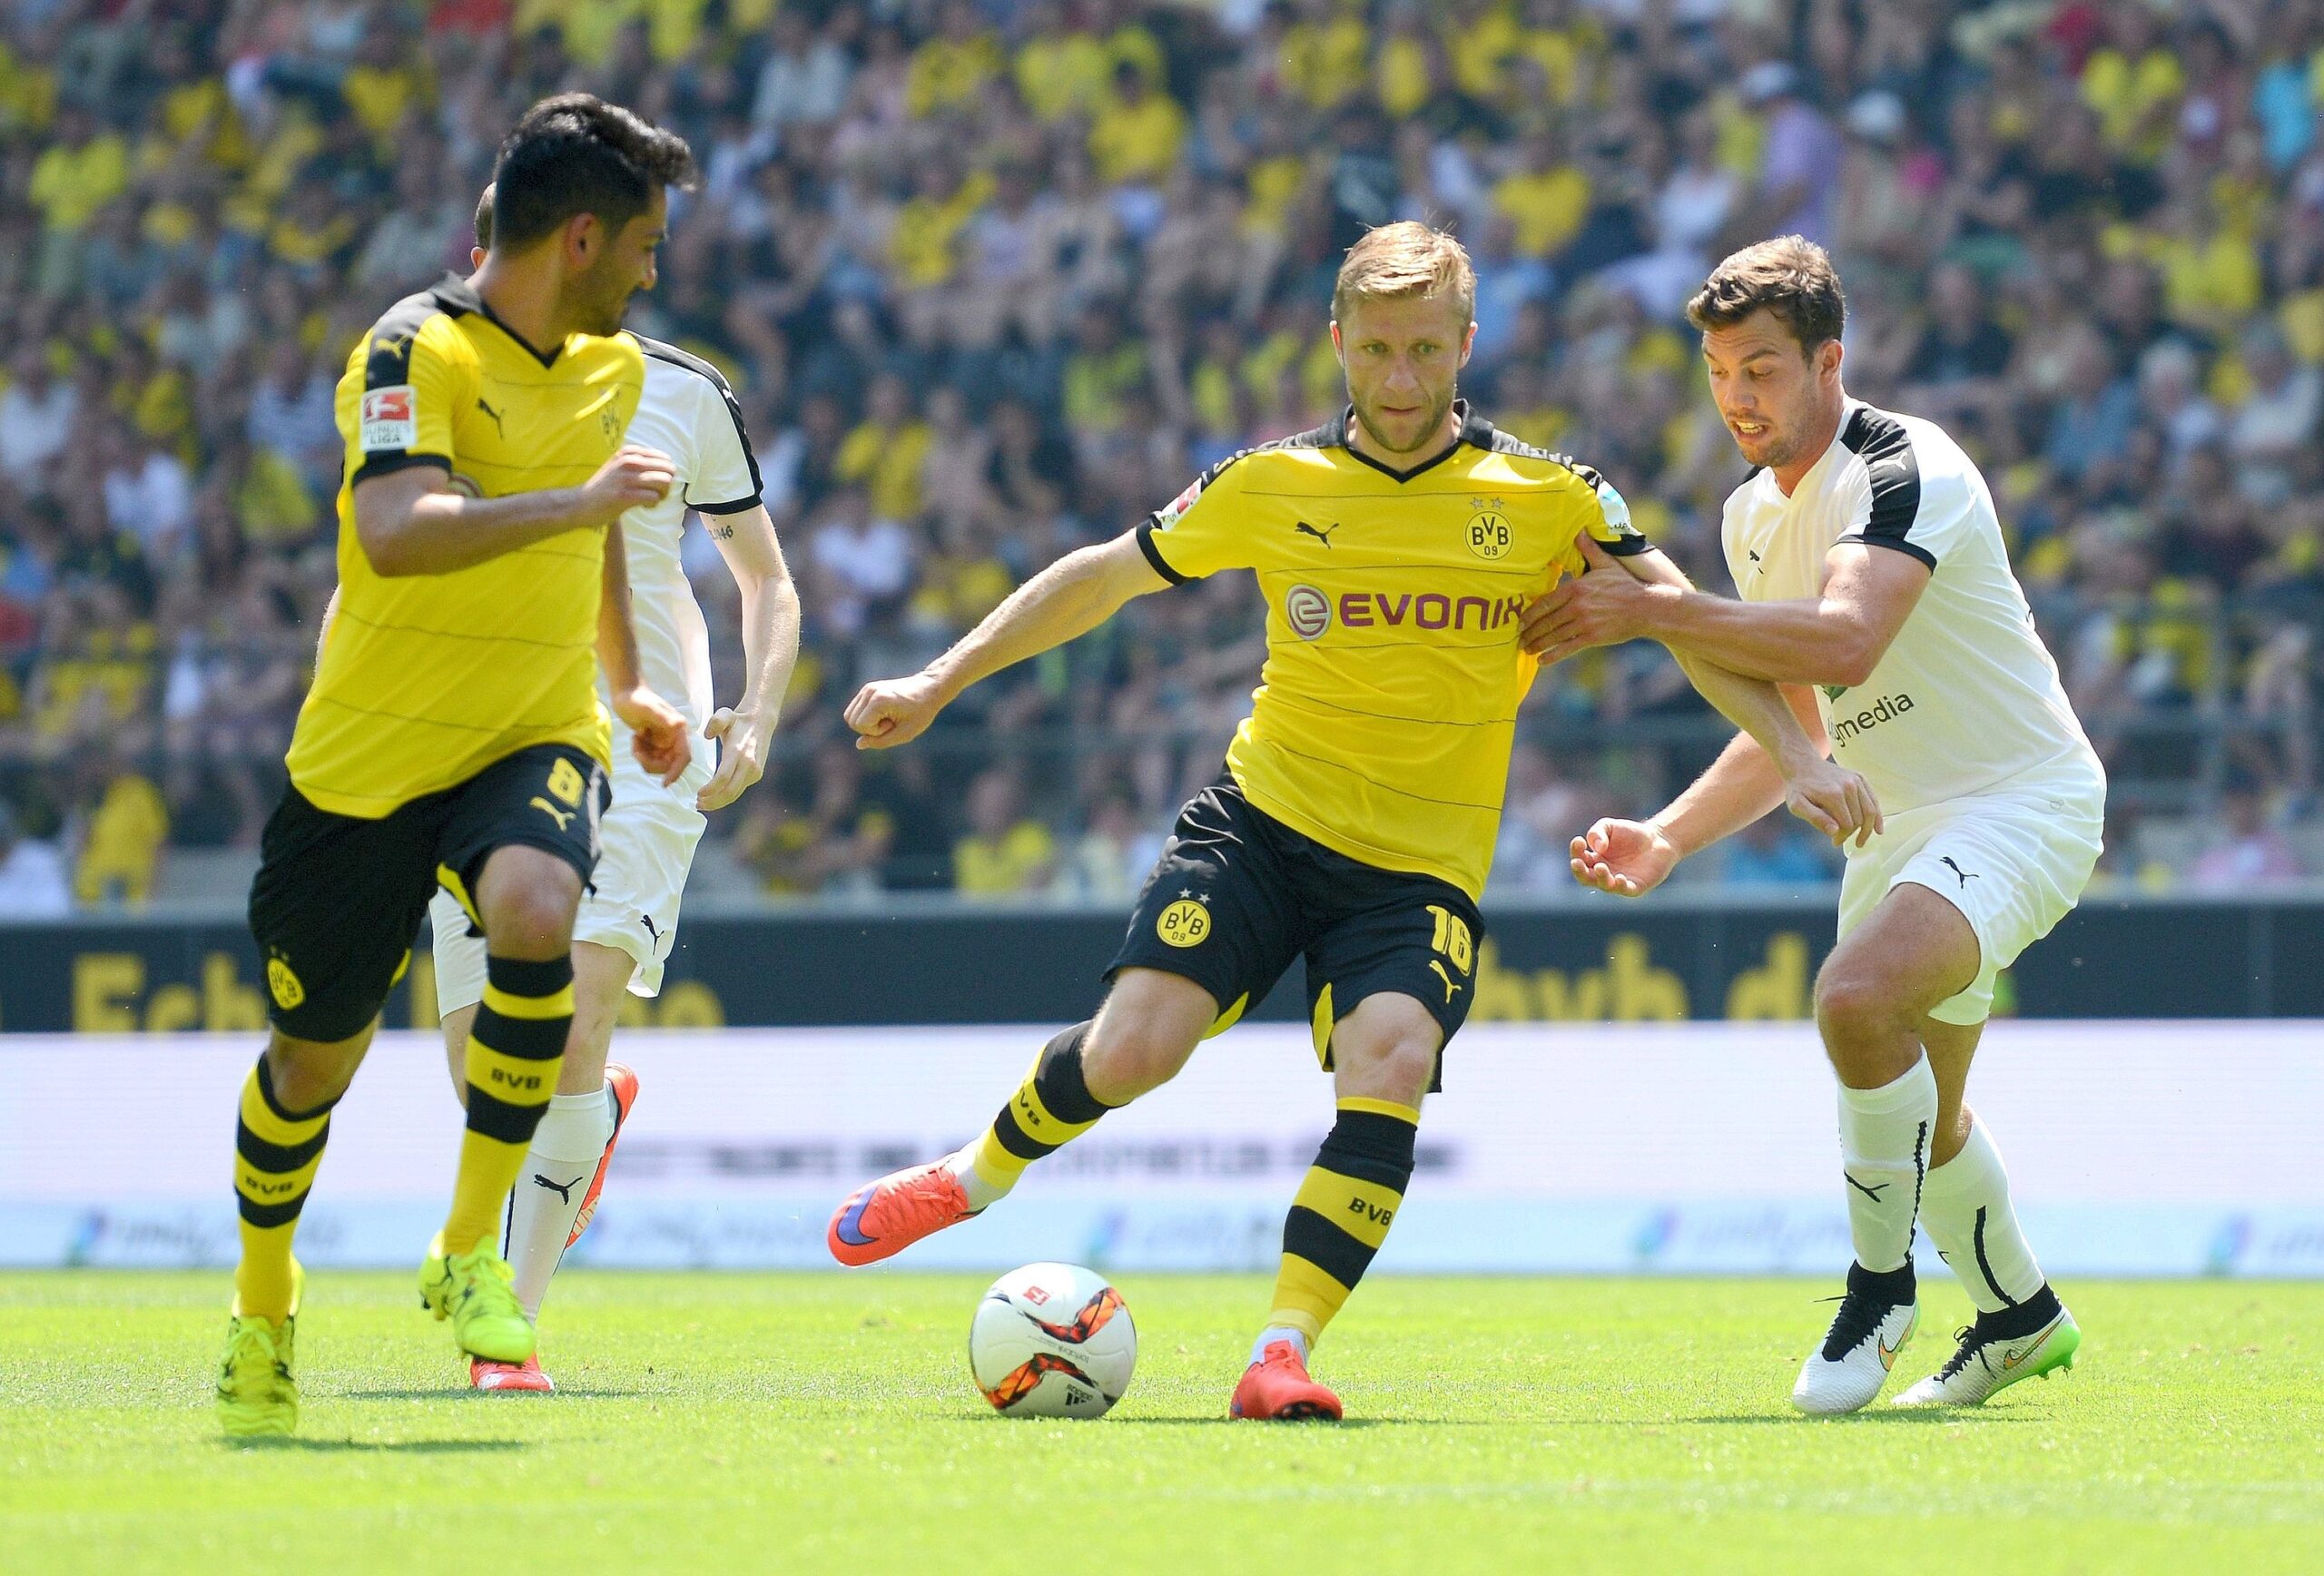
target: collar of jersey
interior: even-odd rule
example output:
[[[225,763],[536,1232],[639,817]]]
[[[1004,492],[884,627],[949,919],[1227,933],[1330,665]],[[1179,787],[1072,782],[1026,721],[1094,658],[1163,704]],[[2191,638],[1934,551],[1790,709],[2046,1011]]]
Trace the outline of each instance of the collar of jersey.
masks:
[[[1493,428],[1490,423],[1473,413],[1465,399],[1454,401],[1453,410],[1460,428],[1454,439],[1443,450],[1410,468],[1399,470],[1354,448],[1349,436],[1355,419],[1353,405],[1348,406],[1324,428],[1324,446],[1342,448],[1356,460],[1403,484],[1448,460],[1464,444],[1488,449],[1492,447]]]
[[[503,320],[472,286],[455,273],[448,272],[431,292],[439,302],[457,310],[479,316],[492,324],[512,341],[546,368],[553,366],[562,351],[562,345],[545,354]]]

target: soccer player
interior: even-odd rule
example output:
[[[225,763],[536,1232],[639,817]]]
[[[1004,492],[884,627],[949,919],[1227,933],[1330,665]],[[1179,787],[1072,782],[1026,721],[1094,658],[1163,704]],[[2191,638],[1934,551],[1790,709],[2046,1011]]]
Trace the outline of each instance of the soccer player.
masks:
[[[711,364],[663,342],[628,333],[645,353],[645,389],[627,438],[670,457],[675,483],[661,501],[632,508],[621,522],[642,678],[681,710],[692,733],[720,744],[695,754],[672,785],[618,756],[612,764],[612,800],[599,824],[600,860],[580,903],[572,946],[575,1011],[557,1083],[509,1200],[503,1246],[519,1305],[536,1324],[550,1277],[593,1214],[619,1129],[637,1096],[635,1074],[606,1059],[623,992],[655,997],[676,931],[683,889],[709,812],[730,804],[758,780],[798,651],[800,605],[762,496],[758,467],[732,389]],[[740,589],[746,681],[735,706],[713,710],[708,633],[680,558],[687,511],[699,514]],[[450,893],[438,890],[431,906],[438,1006],[456,1088],[466,1090],[465,1047],[487,986],[487,948]],[[472,1356],[471,1382],[478,1390],[552,1391],[536,1354],[518,1364]],[[474,266],[483,268],[491,244],[491,188],[477,209]]]
[[[1526,616],[1525,645],[1552,662],[1580,648],[1647,635],[1694,657],[1778,683],[1845,763],[1869,778],[1886,816],[1881,834],[1847,851],[1836,946],[1815,988],[1817,1020],[1838,1079],[1843,1170],[1856,1260],[1825,1342],[1805,1361],[1792,1400],[1805,1413],[1849,1413],[1873,1401],[1918,1318],[1912,1246],[1916,1215],[1979,1310],[1942,1369],[1899,1396],[1902,1405],[1977,1404],[2010,1384],[2071,1364],[2081,1334],[2042,1273],[2017,1221],[1998,1148],[1965,1102],[1965,1085],[2000,973],[2073,907],[2100,856],[2105,781],[2012,572],[1989,491],[1976,467],[1939,427],[1851,400],[1842,384],[1844,304],[1840,282],[1822,249],[1789,236],[1747,248],[1724,261],[1689,305],[1718,411],[1753,471],[1726,503],[1723,546],[1741,601],[1594,572],[1561,585]],[[1602,820],[1572,842],[1572,869],[1583,883],[1633,897],[1656,886],[1681,859],[1758,819],[1776,803],[1781,782],[1756,740],[1739,736],[1693,785],[1649,821]]]
[[[573,1009],[570,938],[578,896],[594,866],[611,740],[594,683],[599,661],[642,766],[674,782],[687,766],[686,721],[639,677],[618,523],[624,512],[661,499],[675,479],[667,457],[623,443],[645,381],[642,353],[617,331],[629,295],[653,282],[668,186],[693,179],[684,142],[586,94],[566,94],[528,110],[499,151],[495,174],[497,249],[470,281],[453,277],[390,308],[350,355],[337,399],[348,455],[339,501],[339,605],[287,756],[290,784],[266,827],[250,910],[271,999],[272,1037],[242,1090],[236,1142],[241,1250],[217,1405],[229,1435],[286,1434],[297,1423],[292,1348],[301,1278],[291,1239],[327,1138],[330,1111],[356,1071],[438,883],[450,888],[487,938],[488,981],[466,1052],[467,1126],[449,1211],[418,1277],[422,1299],[472,1355],[521,1364],[535,1345],[492,1232],[556,1079]]]
[[[1057,1034],[985,1133],[958,1153],[865,1186],[838,1208],[826,1240],[842,1264],[865,1265],[983,1210],[1009,1192],[1028,1166],[1179,1071],[1200,1040],[1230,1026],[1303,956],[1315,1049],[1337,1094],[1337,1116],[1288,1216],[1275,1299],[1229,1409],[1242,1418],[1338,1418],[1340,1399],[1307,1375],[1308,1353],[1383,1244],[1412,1173],[1419,1109],[1471,1000],[1482,892],[1497,828],[1518,707],[1538,669],[1516,645],[1521,610],[1561,575],[1581,570],[1577,532],[1635,575],[1683,586],[1683,577],[1632,528],[1622,499],[1592,469],[1512,440],[1456,400],[1456,379],[1473,337],[1474,274],[1456,241],[1418,223],[1375,229],[1351,249],[1336,281],[1332,328],[1351,407],[1324,426],[1223,461],[1129,534],[1070,554],[1029,581],[960,643],[916,675],[865,685],[845,714],[862,747],[889,748],[914,738],[970,684],[1092,629],[1131,597],[1236,567],[1254,570],[1267,605],[1265,669],[1219,779],[1187,804],[1139,901],[1096,1019]],[[1863,783],[1814,750],[1774,688],[1689,659],[1694,682],[1791,772],[1794,808],[1834,836],[1868,832],[1875,813]]]

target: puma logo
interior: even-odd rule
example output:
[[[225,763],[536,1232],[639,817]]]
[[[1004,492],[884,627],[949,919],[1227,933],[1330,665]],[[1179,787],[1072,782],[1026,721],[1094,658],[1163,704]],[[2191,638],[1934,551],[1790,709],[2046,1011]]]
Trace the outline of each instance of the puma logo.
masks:
[[[476,401],[478,409],[494,421],[497,433],[505,443],[506,438],[502,414],[495,409],[479,396]]]
[[[1970,879],[1978,879],[1973,872],[1965,872],[1950,856],[1941,856],[1939,862],[1954,872],[1960,882],[1961,887],[1965,890],[1966,882]]]
[[[556,821],[561,832],[566,829],[576,812],[560,811],[543,797],[537,795],[530,798],[529,804],[542,810]]]
[[[572,1202],[570,1196],[571,1189],[585,1178],[577,1176],[569,1182],[562,1185],[556,1183],[541,1174],[535,1173],[532,1179],[538,1186],[558,1193],[561,1201],[568,1205]]]
[[[1758,551],[1747,549],[1748,557],[1749,562],[1756,565],[1762,562],[1761,556]]]
[[[1446,992],[1445,1002],[1450,1003],[1454,994],[1461,987],[1453,981],[1441,962],[1432,959],[1429,966],[1439,977],[1444,985]]]
[[[1873,1185],[1866,1185],[1859,1181],[1852,1176],[1844,1172],[1844,1176],[1850,1186],[1863,1193],[1876,1204],[1880,1202],[1881,1194],[1891,1183],[1887,1182]]]
[[[1322,529],[1304,521],[1296,521],[1295,525],[1295,531],[1314,537],[1328,548],[1332,546],[1330,536],[1341,527],[1337,522]]]

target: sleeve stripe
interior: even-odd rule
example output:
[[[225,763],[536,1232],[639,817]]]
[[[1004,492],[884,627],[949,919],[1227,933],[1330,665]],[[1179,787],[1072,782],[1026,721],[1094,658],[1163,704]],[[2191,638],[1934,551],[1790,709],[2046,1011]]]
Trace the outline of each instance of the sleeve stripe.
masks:
[[[754,492],[748,497],[739,500],[716,504],[694,503],[689,505],[697,514],[714,516],[740,513],[760,506],[763,501],[762,494]]]
[[[1165,559],[1154,540],[1155,529],[1151,518],[1138,526],[1136,533],[1138,546],[1150,565],[1167,580],[1175,586],[1188,584],[1194,577],[1181,574]]]
[[[1928,549],[1901,535],[1876,534],[1867,528],[1866,532],[1852,534],[1837,538],[1836,544],[1851,543],[1876,546],[1902,552],[1917,559],[1933,571],[1937,567],[1937,559]]]
[[[1866,463],[1871,491],[1870,512],[1861,537],[1892,546],[1904,544],[1917,519],[1922,497],[1921,479],[1914,446],[1901,421],[1865,406],[1855,412],[1842,431],[1841,441]],[[1915,553],[1934,566],[1936,560],[1925,548],[1915,548]]]
[[[1635,530],[1623,533],[1612,541],[1600,540],[1592,536],[1601,549],[1612,557],[1620,557],[1638,556],[1655,550],[1654,544]]]
[[[753,495],[748,503],[732,504],[716,509],[690,505],[704,513],[735,512],[757,502],[763,490],[763,481],[740,407],[728,383],[713,363],[665,343],[634,333],[630,336],[636,341],[645,355],[695,374],[712,386],[724,404],[750,475]]]
[[[417,466],[432,466],[440,468],[448,476],[453,470],[452,461],[447,457],[436,454],[404,451],[385,451],[367,456],[350,481],[350,488],[365,480],[403,470]]]

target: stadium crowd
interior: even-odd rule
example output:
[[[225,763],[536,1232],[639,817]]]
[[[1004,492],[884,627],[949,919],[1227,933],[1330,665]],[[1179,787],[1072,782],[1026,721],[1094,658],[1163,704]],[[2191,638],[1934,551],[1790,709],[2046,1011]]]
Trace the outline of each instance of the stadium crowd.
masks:
[[[1120,530],[1236,448],[1315,425],[1342,396],[1324,324],[1336,259],[1366,225],[1413,216],[1455,225],[1476,260],[1480,328],[1464,389],[1500,426],[1607,471],[1649,537],[1719,589],[1718,504],[1743,469],[1705,396],[1679,305],[1726,248],[1788,231],[1830,246],[1849,288],[1851,391],[1945,421],[1984,464],[2046,634],[2117,781],[2109,867],[2118,880],[2242,888],[2309,874],[2324,513],[2324,6],[2314,0],[15,0],[0,40],[0,911],[146,900],[165,849],[251,847],[272,798],[332,571],[333,386],[352,340],[388,302],[467,262],[470,212],[501,132],[538,95],[585,86],[684,132],[704,163],[633,324],[718,361],[737,386],[809,620],[777,771],[717,829],[769,891],[922,887],[1120,899],[1135,887],[1182,792],[1213,772],[1258,665],[1260,606],[1240,576],[1142,601],[1100,634],[970,694],[921,746],[867,761],[842,742],[838,708],[859,680],[916,666],[1061,551]],[[1546,674],[1522,730],[1495,890],[1562,886],[1565,839],[1598,814],[1654,802],[1719,735],[1658,648],[1593,654]],[[1771,820],[1712,872],[1731,883],[1825,880],[1830,852]],[[735,664],[731,581],[697,532],[694,564],[722,665]]]

